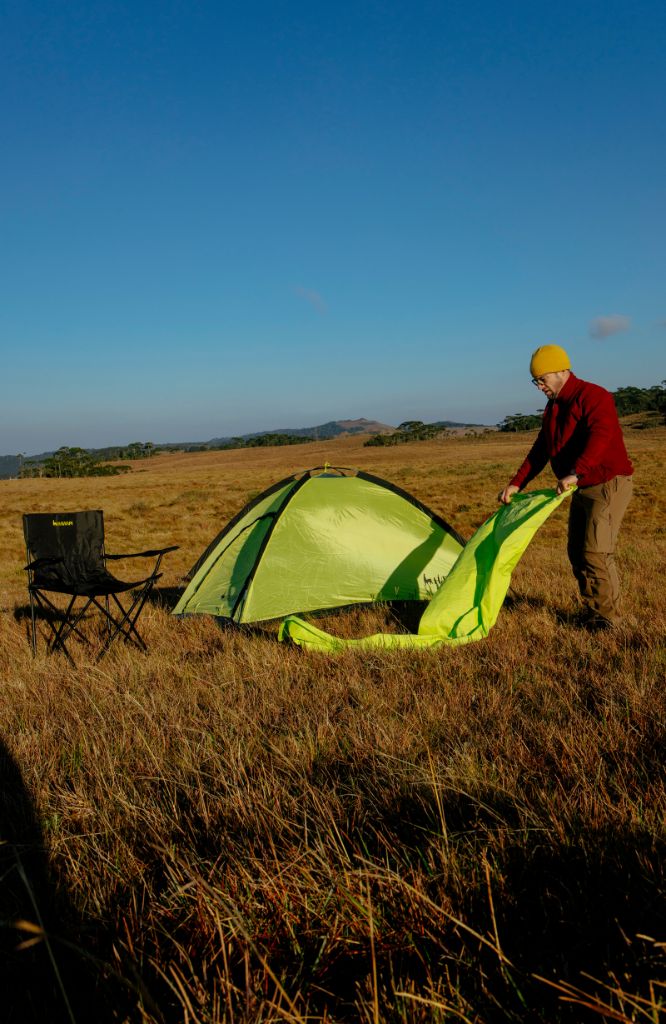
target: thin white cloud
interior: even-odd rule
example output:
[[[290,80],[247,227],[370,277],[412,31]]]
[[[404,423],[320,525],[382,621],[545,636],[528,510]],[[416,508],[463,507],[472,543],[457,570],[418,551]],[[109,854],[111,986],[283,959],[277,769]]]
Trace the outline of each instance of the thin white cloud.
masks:
[[[631,319],[627,316],[616,314],[606,316],[601,316],[594,319],[590,322],[589,329],[589,333],[591,337],[602,340],[612,335],[626,331],[631,327]]]
[[[299,286],[294,289],[296,294],[307,301],[318,313],[323,314],[327,312],[327,305],[323,298],[317,291]]]

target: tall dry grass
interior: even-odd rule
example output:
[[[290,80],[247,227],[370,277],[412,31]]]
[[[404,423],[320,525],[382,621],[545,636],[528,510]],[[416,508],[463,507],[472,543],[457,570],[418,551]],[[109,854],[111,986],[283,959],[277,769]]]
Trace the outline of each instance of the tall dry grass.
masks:
[[[494,509],[495,495],[522,457],[526,436],[447,440],[382,451],[349,439],[284,449],[156,457],[127,476],[111,479],[1,481],[2,794],[0,803],[5,1020],[168,1022],[349,1021],[660,1021],[664,1012],[665,871],[664,692],[665,431],[629,432],[626,438],[637,469],[635,497],[623,528],[620,557],[628,622],[617,634],[591,636],[573,625],[576,597],[565,554],[566,512],[556,513],[534,540],[514,578],[514,595],[487,641],[460,649],[425,652],[350,652],[333,659],[278,645],[273,627],[245,633],[221,629],[208,619],[173,620],[168,613],[183,575],[224,521],[265,486],[298,469],[325,462],[365,468],[405,486],[467,535]],[[119,646],[98,665],[87,648],[72,646],[78,665],[28,650],[22,512],[104,507],[109,551],[176,543],[155,599],[141,617],[150,654]],[[391,610],[374,607],[325,617],[324,626],[346,636],[402,627]]]

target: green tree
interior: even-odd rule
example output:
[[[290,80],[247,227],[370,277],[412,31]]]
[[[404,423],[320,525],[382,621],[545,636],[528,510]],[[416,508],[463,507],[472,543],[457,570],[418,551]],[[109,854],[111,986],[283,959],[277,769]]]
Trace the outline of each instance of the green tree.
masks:
[[[502,432],[515,432],[528,430],[539,429],[542,422],[542,413],[538,412],[534,414],[524,414],[518,413],[506,416],[504,420],[498,424],[498,429]]]
[[[130,467],[122,466],[113,466],[101,463],[99,457],[80,447],[73,447],[63,446],[39,464],[31,460],[22,467],[21,476],[37,476],[51,478],[66,478],[92,476],[115,475],[128,471]]]

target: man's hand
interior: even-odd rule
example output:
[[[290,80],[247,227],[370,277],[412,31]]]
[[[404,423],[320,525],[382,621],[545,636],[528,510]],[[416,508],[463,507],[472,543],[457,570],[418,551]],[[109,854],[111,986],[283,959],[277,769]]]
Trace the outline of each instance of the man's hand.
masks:
[[[559,495],[569,490],[577,485],[578,481],[577,475],[573,474],[564,477],[557,482],[556,494]]]
[[[519,491],[519,487],[515,485],[509,484],[499,493],[498,497],[498,501],[503,504],[509,504],[513,495]]]

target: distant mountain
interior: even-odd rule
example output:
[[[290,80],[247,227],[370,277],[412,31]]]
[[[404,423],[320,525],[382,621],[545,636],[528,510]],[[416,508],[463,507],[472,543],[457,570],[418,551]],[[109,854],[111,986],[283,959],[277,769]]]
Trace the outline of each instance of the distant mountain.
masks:
[[[357,419],[346,419],[327,422],[316,426],[295,428],[280,428],[268,431],[260,431],[241,435],[212,438],[208,441],[197,441],[157,443],[154,450],[192,450],[218,447],[229,444],[235,440],[247,441],[268,435],[288,435],[309,440],[326,440],[345,435],[369,434],[373,435],[392,434],[398,428],[382,422],[361,417]],[[103,460],[111,461],[131,457],[127,455],[128,444],[85,449]],[[15,455],[0,456],[0,478],[18,477],[20,459]],[[445,420],[432,425],[443,428],[462,428],[476,426],[472,424]],[[27,461],[38,463],[53,455],[53,450],[36,455],[30,456]]]
[[[377,421],[360,418],[353,420],[345,420],[331,421],[317,426],[296,428],[283,428],[240,435],[241,439],[245,440],[270,434],[282,434],[320,440],[330,439],[344,434],[381,433],[392,433],[396,427]],[[232,439],[231,437],[212,438],[207,444],[211,447],[229,443]]]

